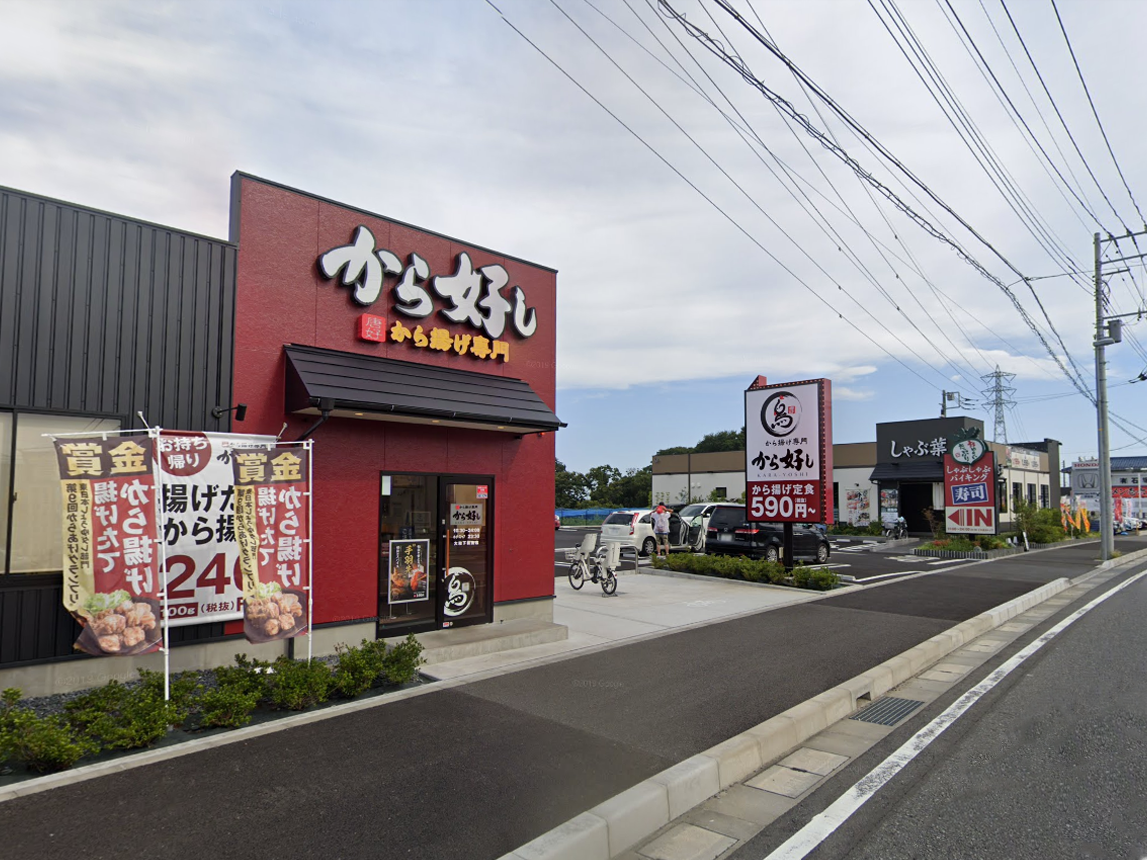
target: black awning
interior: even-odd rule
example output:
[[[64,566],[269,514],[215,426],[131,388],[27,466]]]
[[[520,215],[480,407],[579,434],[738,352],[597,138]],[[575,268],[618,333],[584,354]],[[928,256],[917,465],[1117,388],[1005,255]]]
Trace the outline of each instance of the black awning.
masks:
[[[935,461],[924,461],[922,462],[882,463],[877,465],[868,479],[873,482],[938,482],[944,479],[942,463]]]
[[[286,411],[295,413],[317,415],[326,410],[333,416],[470,427],[516,433],[553,431],[565,426],[526,382],[517,379],[298,345],[284,346],[287,358]]]

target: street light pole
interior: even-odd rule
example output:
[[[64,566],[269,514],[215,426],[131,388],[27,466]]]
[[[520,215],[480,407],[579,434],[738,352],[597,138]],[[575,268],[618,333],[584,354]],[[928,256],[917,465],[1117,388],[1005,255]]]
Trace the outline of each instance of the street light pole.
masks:
[[[1096,322],[1095,348],[1096,402],[1098,417],[1098,453],[1100,480],[1100,509],[1101,561],[1111,560],[1114,553],[1114,533],[1110,460],[1110,449],[1105,354],[1105,347],[1109,339],[1104,325],[1101,244],[1100,233],[1095,233],[1094,240]]]

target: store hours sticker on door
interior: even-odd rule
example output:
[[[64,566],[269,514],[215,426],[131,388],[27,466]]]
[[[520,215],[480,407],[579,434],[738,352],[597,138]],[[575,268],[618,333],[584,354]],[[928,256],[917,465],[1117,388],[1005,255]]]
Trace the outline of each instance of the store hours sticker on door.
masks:
[[[474,504],[452,504],[450,511],[450,526],[484,526],[484,503],[476,503]]]

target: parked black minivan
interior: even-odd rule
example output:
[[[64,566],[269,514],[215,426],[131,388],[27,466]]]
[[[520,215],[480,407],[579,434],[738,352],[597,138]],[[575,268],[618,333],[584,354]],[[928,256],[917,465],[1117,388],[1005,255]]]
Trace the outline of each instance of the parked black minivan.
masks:
[[[706,552],[732,554],[763,558],[770,561],[780,560],[783,543],[783,523],[749,523],[746,519],[746,510],[744,505],[719,505],[712,513],[709,519],[705,547]],[[814,525],[794,524],[793,546],[795,559],[804,561],[827,562],[830,555],[830,545],[826,537]]]

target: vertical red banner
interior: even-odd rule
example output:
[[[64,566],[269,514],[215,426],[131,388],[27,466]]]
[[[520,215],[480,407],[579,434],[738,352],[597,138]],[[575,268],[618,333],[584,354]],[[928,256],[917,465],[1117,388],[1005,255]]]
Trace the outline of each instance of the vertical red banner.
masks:
[[[55,443],[62,484],[64,511],[64,605],[84,627],[75,648],[97,656],[136,656],[160,648],[163,586],[157,528],[155,445],[151,437],[119,436],[57,439]]]
[[[276,446],[263,450],[235,451],[232,456],[235,488],[235,536],[239,546],[244,598],[244,632],[249,641],[260,642],[290,638],[307,632],[309,628],[309,592],[311,587],[309,561],[310,527],[308,502],[310,490],[309,451],[303,446]]]
[[[945,530],[951,534],[993,534],[997,532],[994,452],[986,451],[986,446],[978,440],[964,443],[965,448],[975,442],[972,451],[983,449],[983,453],[976,454],[969,462],[963,448],[952,446],[954,452],[945,453],[943,458],[945,505]],[[962,454],[966,459],[962,462],[959,458]]]

